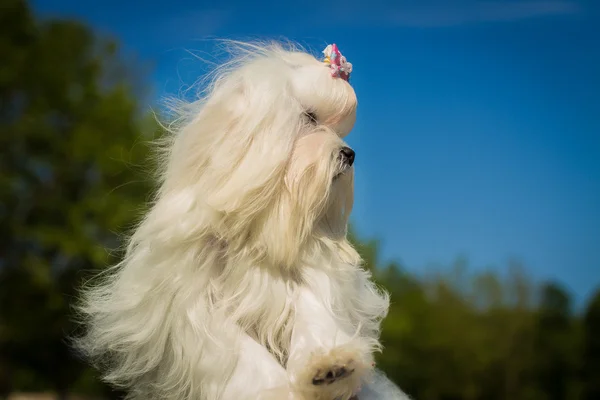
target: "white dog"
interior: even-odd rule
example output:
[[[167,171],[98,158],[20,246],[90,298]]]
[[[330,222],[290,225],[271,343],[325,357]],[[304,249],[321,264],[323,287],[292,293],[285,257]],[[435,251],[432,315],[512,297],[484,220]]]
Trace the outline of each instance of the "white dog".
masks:
[[[131,399],[205,400],[301,399],[305,400],[398,399],[406,397],[374,368],[373,353],[379,349],[379,326],[388,309],[389,298],[371,282],[369,273],[360,267],[361,258],[346,239],[347,223],[353,200],[353,152],[342,140],[354,126],[357,99],[349,81],[351,66],[333,45],[325,50],[325,62],[301,51],[275,45],[241,45],[242,52],[217,73],[204,98],[186,108],[186,117],[169,139],[159,189],[151,208],[130,239],[125,259],[106,273],[101,283],[85,288],[82,312],[89,329],[78,345],[105,373],[105,380],[127,390]]]

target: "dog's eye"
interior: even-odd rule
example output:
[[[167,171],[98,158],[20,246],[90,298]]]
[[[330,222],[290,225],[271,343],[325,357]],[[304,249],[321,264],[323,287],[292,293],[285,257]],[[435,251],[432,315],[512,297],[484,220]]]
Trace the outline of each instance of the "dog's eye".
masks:
[[[308,121],[312,124],[317,124],[318,121],[317,118],[316,114],[313,112],[308,111],[304,113],[304,114]]]

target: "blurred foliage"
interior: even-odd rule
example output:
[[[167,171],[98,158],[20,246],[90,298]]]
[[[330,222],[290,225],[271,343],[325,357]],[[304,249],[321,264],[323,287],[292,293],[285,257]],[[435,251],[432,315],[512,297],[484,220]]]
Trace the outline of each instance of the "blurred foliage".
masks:
[[[19,0],[5,0],[0,9],[0,147],[0,391],[51,388],[61,393],[79,382],[95,381],[90,372],[73,355],[65,338],[75,328],[71,322],[70,307],[77,287],[88,272],[102,267],[119,254],[109,254],[104,248],[117,249],[119,239],[116,234],[131,224],[149,192],[149,186],[138,166],[145,162],[147,149],[138,143],[144,130],[148,131],[148,119],[140,117],[132,81],[119,61],[118,48],[115,43],[97,38],[83,25],[70,21],[42,21],[35,19],[26,3]]]
[[[65,338],[75,330],[70,309],[79,284],[91,273],[120,258],[118,232],[126,232],[142,211],[151,189],[142,165],[147,165],[148,147],[144,145],[158,130],[152,117],[140,113],[136,69],[123,62],[116,43],[100,39],[84,26],[73,21],[37,20],[23,0],[4,0],[0,12],[0,129],[0,398],[12,391],[35,391],[76,392],[117,397],[99,382],[95,373],[73,354]],[[361,240],[353,230],[349,234],[377,281],[391,293],[393,304],[383,326],[384,354],[379,356],[378,365],[406,391],[418,400],[531,399],[600,399],[600,290],[591,300],[582,316],[573,312],[569,293],[555,283],[536,285],[517,262],[508,265],[506,277],[489,272],[469,274],[467,261],[459,257],[452,267],[420,277],[409,274],[400,264],[383,265],[379,258],[378,242]]]

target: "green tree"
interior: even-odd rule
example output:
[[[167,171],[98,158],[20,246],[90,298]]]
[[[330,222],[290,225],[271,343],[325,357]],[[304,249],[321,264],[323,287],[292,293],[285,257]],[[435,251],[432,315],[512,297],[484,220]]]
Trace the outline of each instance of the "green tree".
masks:
[[[535,286],[519,266],[512,263],[509,275],[504,279],[490,272],[477,274],[469,273],[467,260],[460,256],[450,268],[442,268],[417,279],[395,265],[375,269],[379,281],[392,293],[392,303],[389,315],[383,324],[382,341],[386,349],[378,359],[378,364],[394,380],[413,397],[427,400],[474,399],[534,399],[535,389],[532,374],[535,355],[533,345],[535,314],[532,299]]]
[[[536,376],[540,390],[546,394],[548,399],[559,400],[568,398],[570,390],[575,390],[574,386],[577,348],[577,339],[574,324],[574,320],[571,314],[571,301],[568,292],[556,283],[548,283],[543,286],[541,292],[541,301],[536,320],[536,329],[535,350],[537,355],[536,360]]]
[[[52,388],[63,395],[77,380],[94,385],[93,375],[72,353],[66,336],[74,331],[71,308],[76,288],[89,271],[98,270],[120,254],[105,251],[118,248],[119,238],[115,232],[121,232],[137,220],[136,212],[149,194],[148,181],[139,172],[139,167],[146,159],[147,147],[137,144],[145,122],[137,106],[135,88],[122,63],[115,43],[97,38],[83,25],[69,21],[38,21],[32,14],[26,2],[19,0],[6,0],[0,8],[0,52],[2,59],[0,76],[0,373],[0,390]]]
[[[583,400],[595,400],[600,399],[600,288],[593,295],[588,305],[583,319],[584,335],[583,368],[584,390]]]

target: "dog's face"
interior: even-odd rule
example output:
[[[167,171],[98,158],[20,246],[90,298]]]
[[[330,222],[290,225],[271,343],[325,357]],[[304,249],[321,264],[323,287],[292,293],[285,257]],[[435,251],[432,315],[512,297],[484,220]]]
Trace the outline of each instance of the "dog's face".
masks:
[[[343,140],[355,123],[357,101],[353,88],[343,79],[332,77],[329,68],[312,56],[301,52],[287,51],[277,48],[251,48],[238,65],[218,79],[192,119],[175,138],[166,175],[165,186],[188,191],[193,188],[195,206],[203,210],[201,218],[217,236],[225,240],[232,249],[253,249],[274,263],[292,265],[307,240],[324,237],[334,240],[344,237],[348,215],[352,207],[353,165],[355,154]]]
[[[324,163],[333,177],[324,180],[332,182],[343,174],[351,173],[355,155],[354,151],[341,140],[352,130],[356,117],[356,98],[352,88],[345,80],[333,78],[323,63],[305,54],[291,54],[292,67],[289,74],[289,88],[290,94],[299,108],[300,128],[297,135],[296,144],[292,153],[290,166],[288,170],[290,174],[302,175],[313,166]]]

